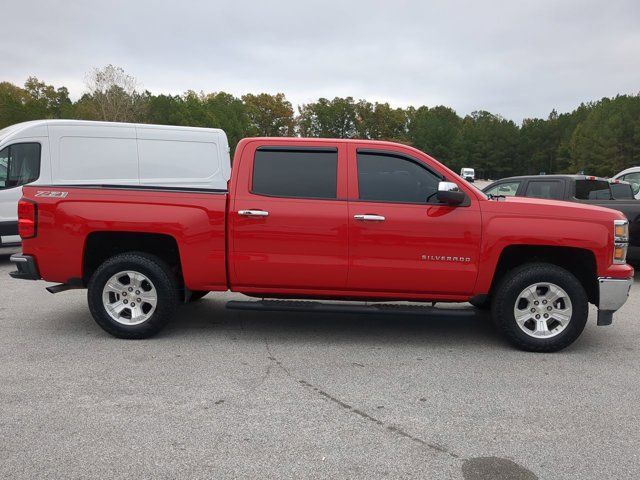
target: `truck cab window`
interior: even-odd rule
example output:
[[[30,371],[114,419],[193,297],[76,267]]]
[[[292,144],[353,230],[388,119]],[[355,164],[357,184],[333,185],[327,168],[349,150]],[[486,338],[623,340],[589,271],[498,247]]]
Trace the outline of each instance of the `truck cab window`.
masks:
[[[438,203],[436,195],[441,177],[433,173],[426,168],[411,160],[395,156],[375,153],[358,152],[357,158],[359,191],[359,200],[372,201],[407,203]]]
[[[634,199],[635,193],[633,189],[633,185],[629,183],[612,183],[610,186],[613,199],[617,200],[626,199]]]
[[[518,181],[514,182],[507,182],[496,185],[491,188],[485,192],[487,195],[498,196],[515,196],[519,187],[521,182]]]
[[[260,148],[255,152],[253,171],[252,193],[262,195],[281,197],[332,199],[337,199],[337,165],[338,157],[337,150],[331,149],[294,149]]]
[[[526,189],[525,196],[534,198],[551,199],[561,200],[563,198],[562,183],[559,181],[543,181],[533,180],[528,183]]]
[[[609,182],[602,180],[576,180],[575,187],[575,198],[579,200],[611,200],[612,198],[610,186]]]
[[[40,170],[40,144],[36,143],[22,143],[8,146],[3,149],[0,153],[0,189],[6,189],[18,187],[32,182],[38,179]]]

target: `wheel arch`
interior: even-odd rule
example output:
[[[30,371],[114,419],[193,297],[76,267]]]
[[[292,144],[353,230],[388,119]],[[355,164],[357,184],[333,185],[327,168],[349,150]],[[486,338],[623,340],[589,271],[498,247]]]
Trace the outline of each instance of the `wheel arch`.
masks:
[[[161,259],[169,265],[181,282],[181,263],[179,247],[176,239],[172,235],[155,233],[120,231],[97,231],[89,234],[84,243],[82,277],[84,285],[87,285],[91,276],[101,264],[109,258],[122,253],[135,251],[153,255]]]
[[[597,305],[598,299],[597,267],[595,255],[591,250],[575,247],[539,245],[511,245],[504,248],[500,254],[492,280],[489,295],[491,296],[494,290],[508,271],[512,269],[527,263],[536,263],[543,262],[550,263],[565,269],[574,275],[582,285],[590,302]]]

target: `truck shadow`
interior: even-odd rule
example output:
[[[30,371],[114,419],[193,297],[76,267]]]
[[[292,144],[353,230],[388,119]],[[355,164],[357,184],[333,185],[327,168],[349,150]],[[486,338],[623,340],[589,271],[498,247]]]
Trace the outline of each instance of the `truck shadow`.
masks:
[[[215,299],[204,299],[198,303],[183,306],[176,317],[157,338],[209,335],[207,332],[222,334],[237,342],[264,342],[265,338],[296,342],[313,343],[413,344],[420,345],[459,345],[469,343],[495,346],[506,345],[493,326],[488,312],[480,312],[469,306],[458,308],[428,308],[424,315],[398,316],[391,314],[318,313],[298,312],[271,312],[229,310],[225,308],[226,301]]]

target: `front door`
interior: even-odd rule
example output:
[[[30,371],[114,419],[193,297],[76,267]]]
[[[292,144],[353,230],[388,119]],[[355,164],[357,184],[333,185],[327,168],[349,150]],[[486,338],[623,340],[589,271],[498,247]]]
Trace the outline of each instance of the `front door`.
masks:
[[[457,295],[470,293],[474,286],[478,270],[481,221],[479,207],[475,198],[470,198],[461,206],[454,207],[440,204],[436,197],[438,183],[444,178],[424,161],[411,154],[400,154],[389,151],[369,150],[350,145],[349,160],[350,178],[356,179],[349,184],[350,265],[348,284],[350,290],[372,292],[396,292],[400,294],[420,294]],[[455,183],[457,178],[445,178]]]
[[[253,143],[246,147],[250,153],[244,153],[229,215],[231,214],[230,277],[233,288],[263,289],[267,291],[340,290],[346,289],[348,260],[348,238],[346,188],[346,158],[344,144],[318,142],[318,147],[297,147],[289,142],[284,146],[272,145],[274,141],[262,145]]]

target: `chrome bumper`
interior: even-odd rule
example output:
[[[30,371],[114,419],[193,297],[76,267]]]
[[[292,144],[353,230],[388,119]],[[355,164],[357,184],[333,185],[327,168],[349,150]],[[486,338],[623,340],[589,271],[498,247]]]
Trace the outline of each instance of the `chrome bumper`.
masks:
[[[22,247],[21,243],[5,244],[7,243],[3,244],[0,244],[0,255],[4,255],[18,253],[21,251]]]
[[[598,277],[599,293],[598,316],[597,325],[609,325],[612,323],[613,313],[623,306],[627,300],[631,286],[634,282],[634,278],[624,279],[615,279],[603,277]]]

